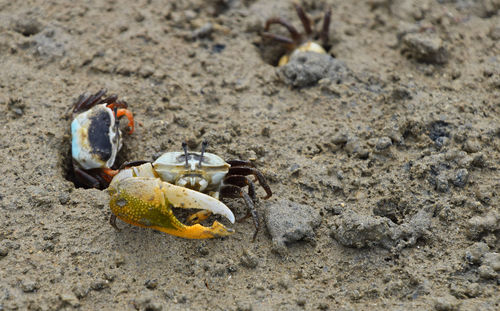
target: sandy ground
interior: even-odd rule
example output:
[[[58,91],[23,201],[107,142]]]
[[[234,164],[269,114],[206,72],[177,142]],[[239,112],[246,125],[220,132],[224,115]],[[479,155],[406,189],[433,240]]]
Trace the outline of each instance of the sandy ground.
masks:
[[[281,46],[260,38],[266,18],[282,15],[302,30],[291,2],[258,0],[97,1],[0,1],[0,310],[200,310],[499,310],[500,230],[500,4],[499,0],[399,1],[306,1],[302,5],[318,25],[328,5],[332,8],[329,56],[305,53],[278,70],[274,65],[284,51]],[[232,226],[237,233],[224,239],[196,241],[186,240],[118,222],[121,232],[109,226],[108,193],[93,189],[76,188],[70,179],[70,119],[64,116],[81,92],[94,92],[104,87],[127,101],[138,122],[136,132],[126,138],[118,162],[141,159],[153,160],[166,151],[179,151],[184,140],[196,151],[204,138],[210,142],[209,151],[225,158],[254,159],[275,193],[270,200],[256,202],[263,226],[254,244],[251,239],[255,227],[250,219]],[[242,200],[224,200],[239,218],[246,213]],[[274,25],[271,32],[287,35],[283,28]]]

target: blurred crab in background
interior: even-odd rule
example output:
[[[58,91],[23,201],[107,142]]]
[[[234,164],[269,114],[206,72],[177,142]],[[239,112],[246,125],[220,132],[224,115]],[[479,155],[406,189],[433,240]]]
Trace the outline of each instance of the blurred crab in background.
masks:
[[[304,52],[313,52],[325,54],[326,52],[324,47],[328,45],[329,37],[328,37],[331,15],[331,10],[329,7],[325,14],[321,31],[317,32],[312,28],[310,20],[300,5],[294,4],[297,14],[299,17],[305,30],[305,34],[299,33],[295,27],[286,20],[280,17],[274,17],[267,20],[265,26],[265,32],[261,35],[286,45],[288,53],[282,56],[278,62],[278,66],[283,66],[287,64],[291,56],[297,51]],[[273,24],[278,24],[283,26],[287,29],[292,38],[268,32],[270,27]],[[321,45],[313,41],[318,38],[322,41],[322,45]]]
[[[127,103],[123,101],[119,101],[117,95],[113,95],[103,98],[108,90],[102,89],[93,95],[86,93],[80,95],[76,102],[72,107],[72,119],[71,128],[72,142],[71,146],[72,160],[72,164],[76,183],[84,187],[102,189],[106,188],[113,177],[118,171],[111,169],[114,164],[117,154],[122,146],[122,134],[119,128],[119,118],[125,115],[129,121],[128,125],[130,129],[129,134],[132,134],[134,130],[134,121],[132,113],[127,108]]]
[[[199,224],[213,213],[225,216],[233,224],[235,217],[229,208],[219,201],[219,197],[242,197],[248,209],[248,213],[243,219],[252,215],[256,229],[252,239],[255,240],[260,226],[255,204],[256,198],[254,182],[247,175],[253,175],[266,192],[264,199],[271,197],[272,193],[262,173],[249,162],[240,160],[225,161],[217,155],[205,152],[207,141],[202,144],[201,152],[188,152],[186,143],[183,143],[183,152],[169,152],[164,154],[152,163],[141,161],[133,162],[126,164],[129,168],[122,169],[113,179],[108,189],[111,197],[110,206],[112,213],[110,220],[111,225],[116,228],[116,217],[130,224],[155,229],[166,233],[185,238],[198,239],[220,237],[234,233],[216,220],[211,227],[206,227]],[[177,208],[202,209],[187,218],[188,226],[181,223],[173,213],[173,207]],[[242,189],[248,185],[248,193]]]

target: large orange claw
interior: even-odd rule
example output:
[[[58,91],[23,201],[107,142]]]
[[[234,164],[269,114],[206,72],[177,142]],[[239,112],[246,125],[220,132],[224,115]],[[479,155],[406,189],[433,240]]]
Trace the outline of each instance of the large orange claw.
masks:
[[[175,236],[192,239],[201,239],[227,236],[235,232],[216,221],[209,228],[198,224],[187,226],[180,222],[173,213],[172,208],[182,208],[207,210],[215,214],[219,214],[224,216],[234,223],[234,215],[221,201],[199,192],[165,182],[155,176],[154,171],[147,177],[137,177],[137,172],[141,167],[122,170],[112,181],[108,190],[111,196],[110,201],[110,207],[115,216],[128,223],[137,226],[155,229]],[[143,165],[149,170],[150,163]],[[149,175],[141,171],[140,176]]]

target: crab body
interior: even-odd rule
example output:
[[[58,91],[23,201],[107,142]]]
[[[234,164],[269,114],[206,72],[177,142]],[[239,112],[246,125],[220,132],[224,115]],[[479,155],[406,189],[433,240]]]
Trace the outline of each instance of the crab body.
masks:
[[[319,44],[311,41],[307,41],[295,49],[290,53],[283,55],[280,59],[278,63],[278,66],[282,66],[286,65],[291,57],[298,52],[313,52],[322,54],[326,54],[327,53],[323,47]]]
[[[183,144],[184,152],[169,152],[164,154],[152,163],[145,163],[122,170],[113,179],[108,189],[111,196],[110,205],[113,214],[110,220],[111,224],[116,228],[115,219],[117,217],[131,224],[156,229],[163,232],[182,237],[195,239],[219,237],[233,234],[232,230],[215,221],[211,227],[205,227],[199,224],[213,213],[223,215],[234,224],[234,214],[219,200],[219,196],[226,197],[242,197],[249,210],[248,215],[252,215],[256,228],[254,239],[260,226],[254,204],[256,199],[255,194],[254,183],[245,175],[254,175],[267,193],[266,199],[272,195],[271,191],[263,175],[248,162],[239,160],[225,161],[217,155],[204,152],[207,142],[203,142],[202,153],[188,152],[185,144]],[[202,210],[188,217],[187,221],[190,225],[184,225],[173,215],[172,208],[193,208]],[[241,189],[248,185],[248,193]]]
[[[75,181],[81,186],[93,188],[106,188],[117,171],[112,170],[117,155],[122,146],[122,134],[119,128],[119,118],[124,115],[129,119],[130,135],[133,131],[134,127],[133,114],[127,109],[127,104],[123,101],[118,101],[116,95],[112,95],[106,98],[102,98],[107,91],[103,89],[93,95],[82,94],[74,105],[72,113],[71,133],[72,137],[71,144],[72,163],[75,176]]]
[[[72,142],[72,158],[82,169],[110,168],[113,166],[118,152],[122,147],[121,132],[116,125],[116,120],[113,111],[103,103],[77,115],[73,120],[71,124]]]
[[[229,171],[230,165],[217,155],[210,153],[204,153],[201,159],[201,154],[193,153],[188,153],[187,155],[183,152],[168,152],[159,157],[152,165],[162,180],[180,186],[189,188],[198,191],[206,193],[218,199],[223,179]]]

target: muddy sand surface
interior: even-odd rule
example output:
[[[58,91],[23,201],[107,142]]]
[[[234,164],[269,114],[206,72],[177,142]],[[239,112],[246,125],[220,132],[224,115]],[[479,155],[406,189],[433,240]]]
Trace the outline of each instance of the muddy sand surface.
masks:
[[[318,27],[328,6],[332,8],[328,54],[298,53],[283,68],[275,66],[285,47],[261,36],[267,17],[282,16],[303,31],[292,2],[259,0],[99,1],[0,1],[0,310],[418,310],[500,310],[500,228],[500,0],[305,1],[301,4]],[[181,142],[186,140],[191,150],[200,150],[202,140],[209,140],[208,151],[227,159],[252,159],[268,180],[274,196],[256,203],[262,225],[255,242],[251,241],[255,226],[250,218],[230,226],[237,232],[228,238],[207,240],[186,240],[118,221],[119,232],[109,226],[109,195],[104,191],[74,187],[71,176],[69,108],[84,91],[94,93],[103,87],[127,101],[137,123],[136,132],[125,137],[116,165],[130,160],[154,160],[166,151],[181,151]],[[238,219],[247,213],[242,199],[224,199]],[[290,36],[282,26],[271,25],[272,33]],[[258,198],[266,195],[258,186]]]

